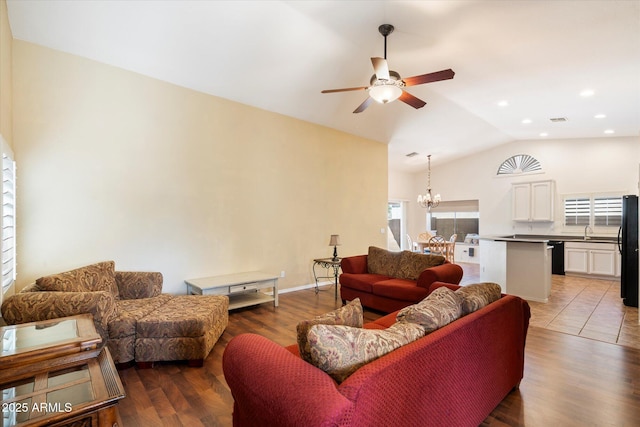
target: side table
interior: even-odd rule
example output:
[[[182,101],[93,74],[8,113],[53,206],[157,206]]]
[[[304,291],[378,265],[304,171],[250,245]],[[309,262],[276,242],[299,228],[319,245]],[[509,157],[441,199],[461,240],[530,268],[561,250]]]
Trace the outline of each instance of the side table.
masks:
[[[0,385],[4,427],[38,427],[42,426],[61,427],[110,427],[123,425],[117,409],[118,401],[125,397],[125,392],[108,349],[101,345],[101,338],[94,329],[92,315],[78,315],[69,317],[10,326],[0,327],[1,344],[0,361]]]
[[[318,285],[318,279],[334,279],[335,291],[335,297],[337,300],[338,288],[338,279],[339,271],[341,264],[341,258],[326,258],[314,259],[313,270],[315,281],[315,291],[317,294],[319,290]],[[316,267],[323,268],[327,269],[324,276],[319,276],[316,271]],[[329,275],[331,268],[333,271],[333,275]]]

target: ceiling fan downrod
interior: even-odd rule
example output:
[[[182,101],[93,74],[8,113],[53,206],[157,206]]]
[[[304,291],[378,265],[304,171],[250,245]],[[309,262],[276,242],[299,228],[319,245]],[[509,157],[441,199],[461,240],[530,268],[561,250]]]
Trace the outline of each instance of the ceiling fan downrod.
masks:
[[[386,61],[387,57],[387,36],[393,32],[394,30],[394,26],[390,24],[383,24],[378,27],[379,32],[383,35],[384,39],[384,58]]]

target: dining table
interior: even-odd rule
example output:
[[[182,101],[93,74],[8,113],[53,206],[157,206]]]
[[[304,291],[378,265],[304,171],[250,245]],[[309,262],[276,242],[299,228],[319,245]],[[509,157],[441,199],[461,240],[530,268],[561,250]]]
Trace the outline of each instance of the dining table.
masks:
[[[454,254],[455,242],[445,241],[445,255],[444,253],[445,258],[451,262],[453,262]],[[425,250],[429,248],[429,240],[420,240],[416,240],[420,254],[421,253],[425,253]]]

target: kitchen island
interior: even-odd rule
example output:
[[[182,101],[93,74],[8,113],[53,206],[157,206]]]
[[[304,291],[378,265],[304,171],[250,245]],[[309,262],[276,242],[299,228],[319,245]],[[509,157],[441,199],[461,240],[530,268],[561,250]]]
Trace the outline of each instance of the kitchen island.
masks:
[[[546,303],[551,291],[551,247],[547,238],[534,236],[496,236],[480,238],[480,277],[482,282],[494,282],[500,285],[504,293],[515,295],[527,300]]]

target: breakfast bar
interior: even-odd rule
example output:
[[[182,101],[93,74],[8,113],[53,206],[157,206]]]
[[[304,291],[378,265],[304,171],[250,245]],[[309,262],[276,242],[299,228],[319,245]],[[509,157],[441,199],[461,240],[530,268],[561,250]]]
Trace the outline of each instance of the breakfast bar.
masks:
[[[527,300],[547,303],[551,289],[551,248],[548,239],[532,237],[504,237],[496,236],[494,237],[481,237],[480,242],[481,253],[480,272],[481,281],[495,282],[501,286],[503,293],[515,295]]]

